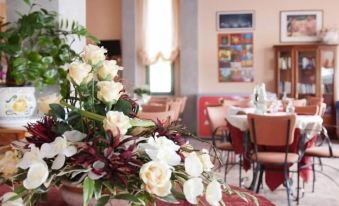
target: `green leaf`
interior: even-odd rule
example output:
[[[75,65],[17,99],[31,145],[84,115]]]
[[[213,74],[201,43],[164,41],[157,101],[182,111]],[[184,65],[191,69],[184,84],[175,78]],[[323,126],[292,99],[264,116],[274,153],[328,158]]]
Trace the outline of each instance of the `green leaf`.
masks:
[[[105,206],[108,202],[110,200],[110,196],[103,196],[99,198],[96,202],[95,206]]]
[[[51,104],[49,105],[53,113],[58,117],[62,119],[65,119],[65,112],[63,107],[58,104]]]
[[[46,56],[42,58],[41,61],[45,64],[51,64],[53,61],[53,57],[49,56]]]
[[[102,185],[102,181],[98,180],[96,182],[95,180],[94,187],[94,191],[95,199],[97,200],[101,197]]]
[[[123,112],[126,116],[127,115],[131,112],[132,108],[131,104],[127,101],[125,100],[119,99],[114,106],[114,110],[117,111]]]
[[[88,177],[86,177],[83,184],[83,205],[86,206],[88,204],[92,197],[94,192],[94,181],[92,180]]]
[[[155,126],[155,123],[153,121],[149,120],[143,120],[135,118],[134,119],[130,119],[130,121],[129,121],[133,128],[134,127],[150,127]]]
[[[15,60],[13,62],[13,67],[18,67],[23,65],[26,64],[27,61],[26,58],[20,57],[19,58],[15,58]]]
[[[166,195],[168,196],[162,197],[158,196],[157,198],[165,202],[166,202],[174,204],[179,204],[179,201],[172,195]]]
[[[117,199],[127,200],[133,202],[140,202],[140,201],[137,197],[133,195],[128,193],[123,193],[125,194],[120,194],[116,195],[112,198]]]

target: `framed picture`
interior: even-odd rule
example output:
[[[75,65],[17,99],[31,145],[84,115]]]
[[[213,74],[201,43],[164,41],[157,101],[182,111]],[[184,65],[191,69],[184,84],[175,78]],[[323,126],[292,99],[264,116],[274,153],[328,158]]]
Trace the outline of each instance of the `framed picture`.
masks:
[[[255,25],[255,18],[254,11],[235,11],[231,12],[217,12],[217,30],[222,31],[243,30],[249,30],[254,29]]]
[[[218,76],[219,82],[253,82],[253,33],[222,33],[218,35]]]
[[[322,29],[323,21],[323,11],[319,10],[313,11],[280,11],[280,38],[281,42],[315,42],[320,40],[318,33]]]

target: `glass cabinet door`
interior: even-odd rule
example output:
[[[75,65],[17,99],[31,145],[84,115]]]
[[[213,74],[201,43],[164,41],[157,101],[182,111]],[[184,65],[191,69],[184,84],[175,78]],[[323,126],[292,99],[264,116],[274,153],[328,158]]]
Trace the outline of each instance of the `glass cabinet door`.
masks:
[[[334,112],[333,104],[334,100],[334,81],[335,61],[335,50],[325,49],[327,50],[321,50],[320,54],[321,82],[321,92],[323,96],[324,100],[324,104],[325,102],[327,106],[325,113],[330,114]]]
[[[310,50],[304,49],[306,50],[298,50],[297,53],[297,71],[296,88],[297,98],[301,99],[302,98],[306,98],[309,96],[316,96],[317,92],[316,86],[317,78],[317,72],[316,67],[317,69],[317,64],[316,60],[317,56],[316,49],[308,49]]]
[[[292,79],[293,75],[292,68],[292,50],[282,50],[278,51],[278,59],[277,57],[278,71],[278,97],[281,98],[285,93],[287,97],[292,97]]]

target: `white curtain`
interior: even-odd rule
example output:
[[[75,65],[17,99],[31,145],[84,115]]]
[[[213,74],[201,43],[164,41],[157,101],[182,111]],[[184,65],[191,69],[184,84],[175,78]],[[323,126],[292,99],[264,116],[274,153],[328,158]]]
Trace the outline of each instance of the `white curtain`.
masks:
[[[165,61],[174,61],[177,56],[179,52],[178,45],[178,8],[179,4],[178,0],[141,0],[140,10],[141,32],[141,47],[139,51],[139,54],[142,64],[147,65],[156,63],[160,60]]]

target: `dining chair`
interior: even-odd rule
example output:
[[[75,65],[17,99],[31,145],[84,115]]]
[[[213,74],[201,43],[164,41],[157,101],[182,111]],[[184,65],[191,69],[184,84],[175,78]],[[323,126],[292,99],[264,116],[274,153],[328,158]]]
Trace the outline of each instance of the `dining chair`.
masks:
[[[317,105],[308,105],[306,106],[295,106],[295,113],[299,115],[319,115],[319,106]]]
[[[319,97],[309,96],[307,98],[307,105],[318,105],[324,102],[324,98],[323,97]]]
[[[176,101],[177,100],[181,102],[180,107],[179,119],[180,117],[181,119],[184,112],[186,105],[187,100],[187,96],[183,96],[179,97],[176,97]]]
[[[253,144],[254,148],[251,158],[257,165],[254,175],[254,180],[256,180],[259,172],[259,177],[256,189],[257,194],[258,193],[262,184],[265,167],[272,166],[283,166],[283,171],[278,170],[278,172],[283,172],[284,174],[288,203],[289,206],[291,205],[291,199],[290,194],[291,188],[289,179],[289,169],[290,165],[299,162],[299,154],[289,152],[289,146],[293,143],[296,120],[296,115],[292,114],[279,116],[259,115],[255,114],[248,114],[248,122],[250,134],[250,139]],[[298,191],[297,196],[297,203],[299,203],[299,173],[300,169],[298,163],[298,171],[297,169],[298,176],[297,187]],[[279,152],[270,149],[272,148],[283,147],[283,151]]]
[[[306,148],[303,154],[307,157],[309,157],[313,158],[311,165],[313,179],[312,180],[312,192],[316,191],[315,190],[316,175],[315,164],[315,158],[319,158],[320,160],[323,158],[339,158],[339,150],[333,148],[332,143],[330,139],[326,128],[323,125],[322,129],[320,137],[321,137],[319,144],[312,146],[314,147]],[[327,166],[339,171],[339,169],[332,167],[333,166],[323,164],[321,160],[320,162],[319,160],[321,167],[326,166]],[[331,177],[327,175],[325,175],[337,184],[339,183]],[[310,165],[305,165],[308,166]]]
[[[169,110],[169,104],[165,103],[150,103],[152,104],[148,104],[142,105],[142,111],[145,112],[164,112]]]
[[[213,146],[219,150],[227,153],[225,162],[224,167],[225,171],[224,172],[224,180],[226,183],[227,177],[228,169],[230,165],[239,165],[239,185],[241,188],[242,174],[242,157],[243,156],[239,155],[239,162],[232,163],[229,161],[231,152],[232,153],[234,153],[234,149],[230,141],[228,128],[227,126],[227,122],[225,121],[225,117],[228,111],[229,107],[220,104],[216,105],[207,105],[206,108],[207,117],[211,132],[212,134],[212,138],[211,136]]]
[[[171,102],[169,106],[169,111],[171,111],[171,121],[175,121],[179,120],[180,113],[181,107],[181,103],[182,105],[181,101],[177,100],[175,100]]]
[[[139,112],[137,116],[138,118],[143,119],[151,120],[155,122],[162,121],[160,122],[172,121],[171,117],[172,115],[172,111],[158,112],[145,112],[141,111],[143,112]]]

